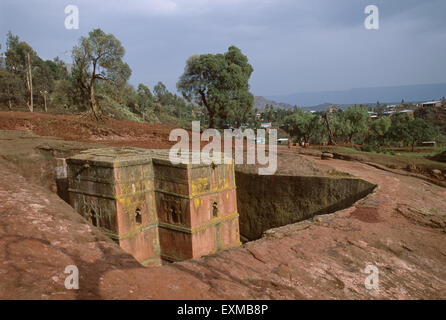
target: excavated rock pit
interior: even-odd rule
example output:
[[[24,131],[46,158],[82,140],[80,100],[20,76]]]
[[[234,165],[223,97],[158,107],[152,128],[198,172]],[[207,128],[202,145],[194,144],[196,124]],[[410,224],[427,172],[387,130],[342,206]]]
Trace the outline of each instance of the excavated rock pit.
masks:
[[[282,162],[279,157],[278,169],[275,176],[261,176],[257,174],[257,166],[236,166],[237,203],[240,220],[240,234],[244,242],[260,239],[266,230],[291,224],[320,215],[334,212],[346,208],[373,191],[375,185],[360,179],[324,167],[320,165],[316,166],[311,162],[302,158],[297,158],[292,161]],[[1,149],[0,156],[7,160],[9,165],[21,174],[31,183],[35,183],[52,191],[68,203],[66,168],[65,159],[89,148],[98,148],[97,144],[67,141],[51,137],[40,137],[31,133],[14,131],[0,131],[0,143]]]
[[[346,208],[373,191],[375,185],[361,179],[348,177],[300,176],[284,176],[280,175],[264,176],[236,171],[237,195],[237,204],[239,213],[241,237],[247,240],[258,240],[266,230],[294,223],[314,217],[318,215],[331,213]]]

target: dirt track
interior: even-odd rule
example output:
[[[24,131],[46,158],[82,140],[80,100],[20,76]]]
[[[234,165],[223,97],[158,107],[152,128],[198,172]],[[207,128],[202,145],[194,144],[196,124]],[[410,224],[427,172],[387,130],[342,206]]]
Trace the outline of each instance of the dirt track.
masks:
[[[384,171],[358,162],[337,160],[323,161],[317,158],[287,151],[280,153],[280,163],[285,164],[298,157],[310,160],[315,166],[324,165],[362,178],[378,185],[374,193],[356,203],[353,207],[314,219],[268,231],[265,237],[257,241],[248,243],[241,247],[210,256],[156,268],[144,269],[112,242],[84,221],[72,208],[47,189],[30,183],[1,160],[0,171],[0,299],[116,299],[323,299],[446,299],[446,189],[415,178]],[[80,272],[80,290],[72,291],[64,289],[65,267],[71,264],[78,265]],[[364,283],[367,276],[363,270],[371,264],[379,268],[379,290],[366,290]],[[2,130],[7,122],[15,130],[18,123],[35,127],[23,130],[38,130],[47,136],[51,132],[40,128],[32,121],[11,119],[6,122],[3,113],[0,121]],[[162,136],[155,139],[161,146],[166,143],[164,130]],[[133,141],[139,140],[138,136],[132,136]],[[148,132],[145,126],[141,132]]]

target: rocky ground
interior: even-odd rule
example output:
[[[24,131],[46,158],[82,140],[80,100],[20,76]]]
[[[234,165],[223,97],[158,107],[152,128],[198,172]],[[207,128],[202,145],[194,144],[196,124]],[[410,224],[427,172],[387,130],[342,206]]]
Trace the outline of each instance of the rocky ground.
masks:
[[[26,166],[12,164],[14,144],[20,149],[20,140],[14,139],[1,145],[3,152],[9,144],[9,153],[0,160],[0,299],[446,299],[446,189],[418,178],[382,170],[364,163],[340,160],[321,160],[317,156],[302,155],[284,148],[279,151],[280,166],[292,166],[293,160],[300,157],[314,166],[346,173],[378,185],[374,192],[347,209],[298,223],[267,231],[261,239],[215,255],[154,268],[143,268],[136,261],[85,221],[67,204],[46,186],[26,176]],[[77,265],[80,273],[80,290],[67,290],[64,285],[65,277],[64,271],[67,265]],[[369,264],[379,269],[379,290],[369,290],[364,286],[367,275],[364,271]],[[10,126],[6,127],[4,118],[0,123],[0,129],[17,129],[18,120],[9,120]],[[112,143],[101,136],[102,141],[86,139],[82,141],[104,144]],[[163,133],[164,137],[158,137],[160,144],[167,144]],[[138,129],[150,133],[149,126]],[[133,141],[138,141],[138,137],[132,136]]]

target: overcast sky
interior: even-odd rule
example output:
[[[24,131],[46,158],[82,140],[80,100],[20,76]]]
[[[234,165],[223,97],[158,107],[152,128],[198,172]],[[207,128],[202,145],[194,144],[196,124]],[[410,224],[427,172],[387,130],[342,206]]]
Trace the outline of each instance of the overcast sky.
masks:
[[[125,60],[132,69],[131,84],[142,82],[152,87],[158,81],[162,81],[174,92],[176,82],[183,71],[186,59],[193,54],[225,52],[229,46],[234,45],[240,48],[255,69],[250,82],[252,91],[256,95],[276,95],[310,91],[342,90],[351,88],[446,82],[446,0],[218,0],[66,0],[0,0],[0,34],[3,49],[7,31],[10,30],[32,46],[43,59],[51,59],[58,56],[67,62],[71,60],[70,50],[81,36],[98,27],[116,36],[126,48]],[[380,30],[368,30],[364,27],[365,7],[371,4],[378,5],[380,17]],[[79,30],[67,30],[64,25],[66,15],[63,10],[71,3],[79,7]]]

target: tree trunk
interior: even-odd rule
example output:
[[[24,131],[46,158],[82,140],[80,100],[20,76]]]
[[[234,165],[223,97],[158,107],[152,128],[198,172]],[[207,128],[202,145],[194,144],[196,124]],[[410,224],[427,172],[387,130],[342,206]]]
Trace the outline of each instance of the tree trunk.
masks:
[[[92,81],[90,83],[90,102],[91,110],[94,116],[98,121],[102,119],[101,111],[100,108],[97,103],[95,97],[94,87],[94,83],[93,78]]]
[[[93,62],[93,69],[89,85],[90,97],[90,102],[91,110],[93,114],[97,121],[103,120],[102,119],[102,113],[100,107],[97,103],[95,97],[94,85],[96,77],[96,66],[97,60]]]
[[[211,110],[210,106],[208,105],[205,93],[203,90],[200,90],[199,92],[201,96],[202,101],[204,105],[208,112],[209,118],[209,128],[215,128],[215,113],[216,115],[215,109]]]
[[[352,143],[353,138],[353,134],[349,135],[349,136],[348,140],[349,139],[348,143],[352,146],[353,146],[353,141]]]
[[[328,137],[329,139],[328,144],[331,145],[336,145],[333,138],[333,132],[329,122],[328,112],[326,112],[325,117],[324,116],[326,124],[329,135]]]
[[[33,97],[32,78],[32,74],[31,69],[30,56],[29,51],[27,55],[28,65],[28,76],[27,74],[28,87],[30,94],[30,101],[28,105],[30,112],[33,112]]]
[[[43,97],[44,101],[44,109],[46,113],[47,111],[47,99],[48,91],[44,90],[45,91],[40,91],[40,95]]]
[[[209,128],[215,128],[215,113],[211,112],[213,113],[209,112]]]

